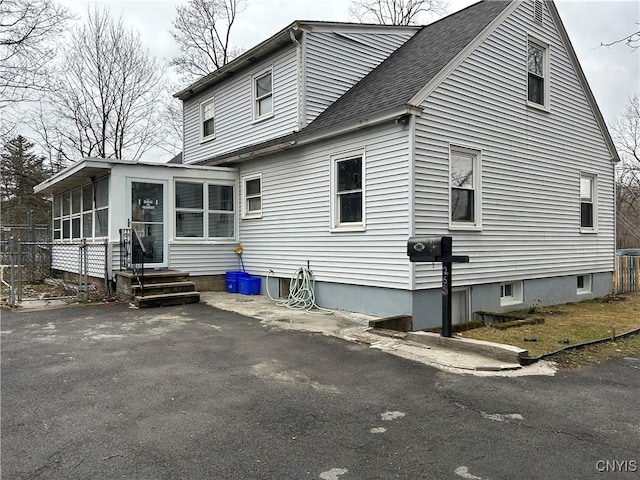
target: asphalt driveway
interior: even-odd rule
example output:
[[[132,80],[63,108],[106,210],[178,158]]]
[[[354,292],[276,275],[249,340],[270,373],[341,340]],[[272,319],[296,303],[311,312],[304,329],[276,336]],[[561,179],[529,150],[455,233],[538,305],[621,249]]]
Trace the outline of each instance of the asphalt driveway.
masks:
[[[256,320],[201,304],[149,310],[130,309],[125,306],[95,306],[29,313],[2,312],[2,387],[2,479],[313,479],[336,480],[405,478],[460,479],[637,478],[640,467],[640,357],[629,358],[574,372],[562,372],[553,377],[483,378],[451,374],[361,345],[311,333],[284,331],[262,325]]]

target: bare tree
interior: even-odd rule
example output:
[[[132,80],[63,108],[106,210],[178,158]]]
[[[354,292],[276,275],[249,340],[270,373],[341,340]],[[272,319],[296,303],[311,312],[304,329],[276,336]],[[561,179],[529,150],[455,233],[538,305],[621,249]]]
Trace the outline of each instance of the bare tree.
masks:
[[[617,196],[618,244],[620,248],[640,245],[640,95],[636,94],[629,99],[622,117],[611,123],[610,129],[617,148],[622,160],[617,168]]]
[[[613,41],[608,43],[601,42],[601,46],[610,47],[616,44],[622,43],[628,46],[632,51],[636,51],[640,46],[640,30],[635,32],[634,32],[627,36]],[[640,25],[640,23],[639,23],[635,25]]]
[[[230,47],[230,34],[238,13],[242,12],[246,6],[246,2],[242,0],[189,0],[189,4],[176,6],[176,15],[171,32],[180,49],[180,54],[171,61],[170,65],[175,67],[183,82],[189,82],[197,78],[208,74],[226,64],[238,54],[239,50]]]
[[[64,31],[67,21],[72,17],[68,10],[51,0],[0,0],[0,109],[10,104],[31,99],[33,95],[47,90],[50,85],[49,71],[47,65],[55,55],[55,46],[52,41]]]
[[[445,0],[352,0],[349,11],[351,16],[362,23],[375,23],[387,25],[413,25],[419,23],[421,18],[425,16],[440,16],[445,13],[449,3]]]
[[[152,147],[160,145],[165,136],[160,118],[164,71],[154,57],[143,47],[138,33],[124,27],[122,20],[114,21],[107,10],[96,9],[88,12],[87,22],[73,30],[68,47],[64,50],[60,74],[54,95],[49,96],[43,110],[41,134],[48,148],[53,151],[52,158],[64,158],[72,161],[80,157],[98,157],[137,160]]]

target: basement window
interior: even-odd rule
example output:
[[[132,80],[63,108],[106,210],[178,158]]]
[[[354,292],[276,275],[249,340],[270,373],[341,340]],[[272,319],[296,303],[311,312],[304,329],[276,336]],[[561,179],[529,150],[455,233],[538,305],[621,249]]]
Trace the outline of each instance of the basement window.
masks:
[[[508,282],[500,284],[500,305],[503,306],[519,304],[523,302],[523,281],[515,281],[513,282]]]

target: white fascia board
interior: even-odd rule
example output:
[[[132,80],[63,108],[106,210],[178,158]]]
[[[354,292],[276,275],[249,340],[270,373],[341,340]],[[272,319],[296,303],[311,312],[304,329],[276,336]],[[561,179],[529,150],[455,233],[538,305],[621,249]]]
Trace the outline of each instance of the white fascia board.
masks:
[[[89,168],[94,168],[106,170],[111,170],[113,163],[104,159],[90,158],[85,158],[67,167],[48,179],[34,187],[34,193],[40,193],[71,177],[76,175],[82,171]]]
[[[434,90],[488,37],[501,23],[523,3],[523,0],[513,0],[511,4],[507,7],[471,42],[455,57],[435,76],[421,89],[410,99],[409,103],[415,105],[421,105]]]

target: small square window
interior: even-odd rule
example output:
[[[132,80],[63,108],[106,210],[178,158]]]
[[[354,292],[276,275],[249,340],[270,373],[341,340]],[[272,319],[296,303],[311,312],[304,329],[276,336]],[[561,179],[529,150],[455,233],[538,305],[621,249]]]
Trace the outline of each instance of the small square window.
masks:
[[[215,132],[214,127],[214,99],[212,98],[205,101],[200,104],[201,128],[201,138],[203,141],[214,137]]]
[[[269,117],[273,114],[273,78],[272,71],[270,68],[269,70],[253,77],[254,114],[254,119],[256,120]]]
[[[592,292],[592,275],[577,275],[577,294],[584,294]]]
[[[519,304],[523,302],[523,281],[516,281],[514,282],[505,282],[500,285],[500,305],[503,306],[510,305]]]
[[[259,217],[262,213],[262,181],[261,176],[252,175],[243,179],[243,195],[244,199],[243,204],[243,216],[246,218]]]

